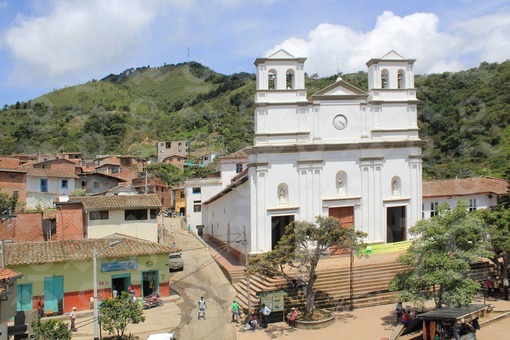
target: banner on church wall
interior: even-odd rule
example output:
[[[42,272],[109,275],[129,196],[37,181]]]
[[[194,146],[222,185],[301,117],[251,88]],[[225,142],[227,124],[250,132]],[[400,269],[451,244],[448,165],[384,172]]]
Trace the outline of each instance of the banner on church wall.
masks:
[[[413,241],[411,240],[406,240],[408,241],[394,242],[395,243],[378,244],[368,245],[365,250],[364,253],[369,254],[381,254],[394,252],[403,251],[407,250],[409,248]]]

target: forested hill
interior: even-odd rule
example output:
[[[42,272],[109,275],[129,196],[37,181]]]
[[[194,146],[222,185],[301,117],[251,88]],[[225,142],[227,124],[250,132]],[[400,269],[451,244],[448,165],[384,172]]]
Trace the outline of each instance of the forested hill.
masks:
[[[247,73],[221,75],[196,62],[173,65],[129,69],[118,75],[110,75],[101,80],[93,80],[81,85],[59,89],[30,101],[4,107],[0,116],[0,154],[23,153],[47,153],[80,151],[89,157],[98,154],[117,153],[145,156],[155,154],[155,140],[191,139],[191,151],[202,152],[226,148],[227,153],[253,143],[253,97],[255,89],[255,75]],[[420,136],[429,141],[424,151],[424,174],[430,178],[464,177],[486,175],[507,177],[510,172],[510,129],[508,125],[510,118],[510,61],[499,64],[482,63],[480,67],[460,72],[417,76],[415,83],[418,90]],[[312,74],[306,80],[309,95],[334,82],[337,76],[322,78]],[[364,90],[367,86],[367,75],[363,72],[341,75],[344,80]]]

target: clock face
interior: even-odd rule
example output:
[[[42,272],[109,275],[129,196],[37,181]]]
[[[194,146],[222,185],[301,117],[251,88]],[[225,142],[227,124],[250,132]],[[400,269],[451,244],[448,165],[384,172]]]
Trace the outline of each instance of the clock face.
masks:
[[[343,115],[340,114],[340,115],[335,116],[333,120],[333,124],[336,129],[340,130],[344,129],[347,125],[347,118]]]

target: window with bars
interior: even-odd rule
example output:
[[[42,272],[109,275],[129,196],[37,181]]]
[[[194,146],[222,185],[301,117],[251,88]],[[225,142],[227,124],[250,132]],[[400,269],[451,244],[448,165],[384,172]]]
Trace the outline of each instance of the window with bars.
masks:
[[[470,199],[469,202],[469,211],[476,211],[477,209],[477,200],[475,199]]]
[[[433,217],[437,215],[438,202],[432,202],[430,205],[430,217]]]

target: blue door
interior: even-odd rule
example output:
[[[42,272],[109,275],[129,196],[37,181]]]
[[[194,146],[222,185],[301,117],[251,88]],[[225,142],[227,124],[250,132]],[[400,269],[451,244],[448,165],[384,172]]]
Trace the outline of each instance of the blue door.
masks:
[[[17,287],[17,311],[23,311],[32,310],[32,284],[18,284]]]
[[[63,276],[56,276],[52,277],[44,277],[44,295],[45,309],[46,313],[54,313],[59,312],[59,301],[63,302],[62,303],[62,308],[64,307],[63,304],[64,291],[63,280]]]

